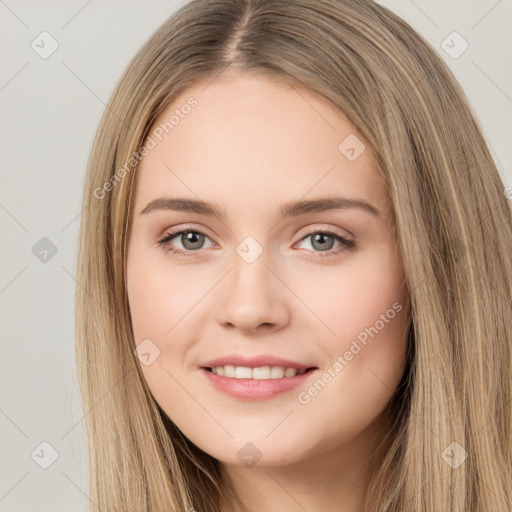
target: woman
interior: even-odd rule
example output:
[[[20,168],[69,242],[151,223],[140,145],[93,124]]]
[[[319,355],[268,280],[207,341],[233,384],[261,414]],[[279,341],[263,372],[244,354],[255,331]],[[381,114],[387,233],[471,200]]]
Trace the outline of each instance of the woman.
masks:
[[[504,186],[462,90],[435,51],[403,21],[383,7],[370,1],[314,0],[192,0],[165,22],[136,55],[118,84],[98,129],[86,178],[78,265],[77,312],[77,359],[89,439],[92,502],[102,510],[202,511],[261,510],[422,511],[507,511],[512,505],[511,351],[512,217]]]

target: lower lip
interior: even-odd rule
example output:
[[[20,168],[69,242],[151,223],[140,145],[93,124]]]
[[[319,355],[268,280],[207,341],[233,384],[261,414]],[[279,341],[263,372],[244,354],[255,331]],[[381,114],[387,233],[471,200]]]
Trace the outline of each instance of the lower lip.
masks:
[[[286,377],[275,379],[239,379],[222,376],[215,374],[204,368],[200,368],[200,371],[205,374],[212,386],[218,390],[242,400],[263,400],[298,387],[306,381],[316,370],[310,370],[301,375],[290,377]]]

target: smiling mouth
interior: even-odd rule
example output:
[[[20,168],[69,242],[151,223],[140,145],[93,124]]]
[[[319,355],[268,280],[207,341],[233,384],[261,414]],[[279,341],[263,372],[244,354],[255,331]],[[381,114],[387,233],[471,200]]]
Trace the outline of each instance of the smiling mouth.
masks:
[[[314,367],[299,369],[291,367],[274,366],[249,367],[245,366],[223,365],[225,366],[208,367],[204,367],[204,369],[219,376],[236,379],[259,380],[269,380],[296,377],[317,369],[318,368]]]

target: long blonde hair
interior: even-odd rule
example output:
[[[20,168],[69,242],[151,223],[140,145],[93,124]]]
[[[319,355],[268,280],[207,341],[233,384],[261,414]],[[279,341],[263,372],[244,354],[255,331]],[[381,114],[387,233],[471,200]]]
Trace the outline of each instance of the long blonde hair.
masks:
[[[218,511],[221,495],[237,501],[228,483],[222,480],[219,462],[186,439],[151,397],[137,360],[126,291],[125,264],[139,151],[155,119],[179,93],[199,81],[212,80],[225,71],[262,73],[314,91],[348,117],[374,151],[393,202],[398,248],[401,252],[411,304],[409,360],[402,384],[390,405],[397,416],[389,449],[370,483],[365,511],[506,512],[512,505],[512,309],[512,214],[502,181],[475,116],[459,84],[433,48],[397,15],[369,0],[193,0],[183,6],[157,30],[132,60],[112,95],[99,126],[90,157],[84,189],[77,272],[76,308],[77,364],[88,438],[90,465],[90,500],[102,511]],[[447,462],[455,448],[468,457],[458,468]]]

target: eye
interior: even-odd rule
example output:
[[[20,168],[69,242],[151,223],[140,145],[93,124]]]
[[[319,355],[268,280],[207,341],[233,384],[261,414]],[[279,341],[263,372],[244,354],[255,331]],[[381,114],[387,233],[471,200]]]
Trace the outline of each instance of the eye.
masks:
[[[209,237],[203,231],[193,228],[189,229],[184,229],[177,231],[167,233],[157,242],[159,246],[161,246],[166,250],[184,256],[192,256],[192,253],[200,249],[204,248],[203,246],[205,239]],[[174,247],[174,244],[170,242],[177,238],[182,245],[181,250]]]
[[[344,237],[335,232],[328,230],[320,230],[311,232],[301,239],[301,242],[308,239],[312,239],[310,244],[314,251],[310,257],[315,258],[322,258],[334,256],[340,253],[355,247],[355,242]],[[331,250],[336,240],[340,244],[336,249]]]
[[[204,248],[205,239],[209,239],[206,233],[198,229],[191,227],[166,233],[157,243],[161,247],[180,256],[193,256],[193,253]],[[340,253],[355,247],[355,242],[344,237],[335,232],[328,230],[318,230],[309,233],[300,240],[300,242],[311,239],[312,252],[309,257],[316,258],[322,258],[334,256]],[[181,248],[176,248],[175,243],[171,243],[176,238],[181,244]],[[335,242],[339,243],[339,247],[332,249]]]

